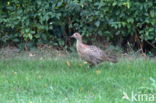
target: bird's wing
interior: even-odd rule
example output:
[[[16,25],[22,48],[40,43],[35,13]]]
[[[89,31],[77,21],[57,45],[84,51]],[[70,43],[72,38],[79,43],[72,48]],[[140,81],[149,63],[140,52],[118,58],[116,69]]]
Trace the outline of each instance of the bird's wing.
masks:
[[[108,57],[107,56],[105,52],[99,48],[95,46],[89,46],[89,47],[85,49],[87,50],[85,50],[87,54],[91,57],[96,58],[99,60],[104,61],[102,60],[107,60]]]

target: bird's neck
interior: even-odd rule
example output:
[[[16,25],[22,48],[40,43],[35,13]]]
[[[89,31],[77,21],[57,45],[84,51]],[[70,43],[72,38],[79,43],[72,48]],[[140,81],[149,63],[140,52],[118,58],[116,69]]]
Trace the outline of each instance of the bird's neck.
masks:
[[[78,42],[82,43],[82,38],[78,38],[80,39],[77,39],[77,43]]]
[[[79,47],[80,47],[81,44],[83,44],[82,39],[77,39],[76,44],[77,49]]]
[[[82,39],[80,38],[78,39],[77,40],[77,45],[82,44],[83,44]]]
[[[83,44],[82,40],[77,40],[76,45],[76,47],[78,51],[81,50],[81,51],[89,46],[85,45],[87,44]]]

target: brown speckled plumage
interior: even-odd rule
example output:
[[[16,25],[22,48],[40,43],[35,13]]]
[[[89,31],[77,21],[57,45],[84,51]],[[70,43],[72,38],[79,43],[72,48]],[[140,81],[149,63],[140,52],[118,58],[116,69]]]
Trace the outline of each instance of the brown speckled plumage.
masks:
[[[77,40],[76,44],[76,48],[79,56],[84,60],[88,62],[88,63],[92,65],[96,65],[104,61],[115,62],[117,62],[117,60],[115,56],[111,56],[109,55],[99,48],[95,46],[83,44],[81,35],[78,33],[74,33],[71,37],[75,38]]]

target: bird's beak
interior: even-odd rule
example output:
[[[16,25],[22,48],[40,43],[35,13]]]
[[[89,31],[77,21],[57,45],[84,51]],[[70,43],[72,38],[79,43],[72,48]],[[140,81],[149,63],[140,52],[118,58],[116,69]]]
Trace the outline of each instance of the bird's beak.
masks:
[[[69,36],[72,38],[74,38],[74,35],[71,35],[73,36]]]

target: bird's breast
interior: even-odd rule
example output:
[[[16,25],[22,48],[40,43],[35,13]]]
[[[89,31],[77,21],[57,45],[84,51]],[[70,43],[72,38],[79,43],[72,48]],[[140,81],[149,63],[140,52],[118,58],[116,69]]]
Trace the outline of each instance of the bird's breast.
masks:
[[[78,54],[80,55],[78,56],[81,56],[86,53],[86,51],[88,47],[88,46],[82,43],[77,42],[76,46]]]

